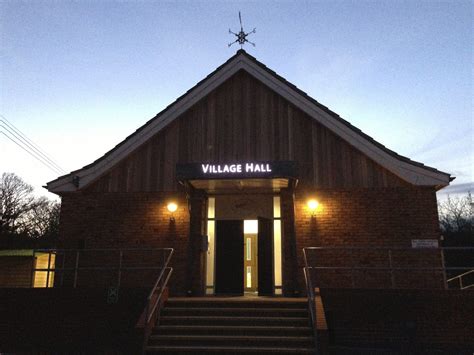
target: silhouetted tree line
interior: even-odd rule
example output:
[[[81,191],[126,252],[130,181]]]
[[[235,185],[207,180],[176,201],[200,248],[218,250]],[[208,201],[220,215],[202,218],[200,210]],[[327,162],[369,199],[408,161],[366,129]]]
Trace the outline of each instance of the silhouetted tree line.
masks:
[[[471,194],[467,192],[467,195],[460,197],[448,197],[445,201],[438,204],[440,224],[443,236],[442,246],[447,247],[474,247],[474,206]],[[445,265],[449,267],[470,267],[474,268],[474,250],[468,251],[455,251],[445,250]],[[456,275],[462,273],[462,271],[449,272],[450,275]]]
[[[59,226],[60,204],[45,197],[37,197],[33,195],[33,187],[25,182],[20,177],[13,173],[3,173],[0,179],[0,197],[1,201],[0,212],[0,248],[47,248],[55,246],[58,236]]]

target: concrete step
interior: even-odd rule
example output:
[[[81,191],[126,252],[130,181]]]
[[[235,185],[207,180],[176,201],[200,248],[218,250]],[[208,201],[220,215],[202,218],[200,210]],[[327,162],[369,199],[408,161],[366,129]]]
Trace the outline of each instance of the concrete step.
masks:
[[[163,309],[162,314],[164,316],[182,316],[186,315],[199,316],[211,316],[215,315],[226,316],[266,317],[308,317],[308,313],[307,309],[293,309],[279,308],[280,304],[277,308],[258,308],[252,307],[246,308],[240,307],[234,308],[236,307],[195,307],[191,308],[181,307],[167,307]]]
[[[272,308],[276,307],[280,308],[307,309],[307,300],[302,298],[289,299],[287,298],[246,298],[237,297],[233,298],[205,297],[196,298],[178,297],[176,298],[169,298],[166,304],[166,307],[178,307],[193,308],[195,307],[200,308],[211,307],[216,308],[220,307],[229,308],[229,307],[236,308]]]
[[[255,326],[249,327],[248,325],[242,326],[227,326],[219,325],[221,326],[179,325],[162,325],[155,328],[153,334],[162,335],[179,335],[181,334],[192,335],[259,335],[266,336],[271,335],[294,336],[312,336],[312,328],[308,326],[303,327],[299,326]]]
[[[146,349],[148,354],[159,354],[178,353],[201,354],[215,353],[224,354],[234,354],[238,353],[253,354],[304,354],[314,354],[314,348],[296,348],[292,349],[273,347],[258,347],[240,346],[236,347],[228,346],[151,346]]]
[[[314,352],[314,343],[312,330],[309,323],[309,316],[306,299],[246,298],[241,297],[231,298],[207,297],[205,298],[173,298],[168,300],[161,314],[160,323],[153,331],[148,342],[147,353],[152,354],[181,353],[204,354],[212,353],[227,354],[243,353],[250,354],[302,354]]]
[[[235,316],[231,317],[227,316],[163,316],[160,320],[160,325],[221,325],[228,326],[232,325],[251,326],[290,326],[303,327],[308,326],[309,321],[308,317],[247,317]]]
[[[149,339],[148,346],[231,346],[238,347],[243,345],[244,343],[246,347],[267,347],[290,348],[310,348],[313,343],[313,338],[309,336],[256,336],[212,335],[152,335]]]

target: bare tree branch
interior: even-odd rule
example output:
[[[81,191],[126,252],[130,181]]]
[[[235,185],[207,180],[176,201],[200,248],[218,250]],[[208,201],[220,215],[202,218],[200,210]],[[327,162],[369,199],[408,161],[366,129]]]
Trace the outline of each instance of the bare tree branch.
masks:
[[[454,233],[472,230],[473,222],[473,201],[470,192],[466,196],[460,197],[454,197],[448,196],[447,200],[438,204],[439,216],[441,228],[445,232],[452,232]]]
[[[33,194],[33,188],[19,177],[13,173],[3,173],[0,179],[0,241],[4,241],[14,239],[22,239],[19,237],[25,237],[31,239],[46,239],[54,241],[58,235],[59,223],[60,204],[43,197],[35,198]]]

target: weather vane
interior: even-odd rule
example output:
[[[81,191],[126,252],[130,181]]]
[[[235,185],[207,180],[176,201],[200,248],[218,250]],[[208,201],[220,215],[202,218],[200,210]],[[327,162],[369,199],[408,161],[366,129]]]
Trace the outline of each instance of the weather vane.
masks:
[[[229,29],[229,34],[234,34],[237,38],[235,41],[228,44],[228,47],[237,42],[241,47],[241,50],[246,41],[254,46],[255,46],[255,43],[251,42],[247,39],[247,36],[253,33],[256,33],[256,28],[254,28],[251,32],[247,33],[244,32],[241,18],[241,14],[239,10],[239,19],[241,27],[241,28],[239,33],[235,33],[233,32]]]

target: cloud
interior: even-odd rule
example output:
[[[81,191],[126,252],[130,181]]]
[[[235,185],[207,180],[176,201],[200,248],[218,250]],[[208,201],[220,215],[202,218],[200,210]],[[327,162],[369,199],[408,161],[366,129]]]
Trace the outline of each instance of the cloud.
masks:
[[[465,183],[453,184],[445,188],[438,192],[438,195],[465,194],[469,192],[474,192],[474,182],[469,182]]]

